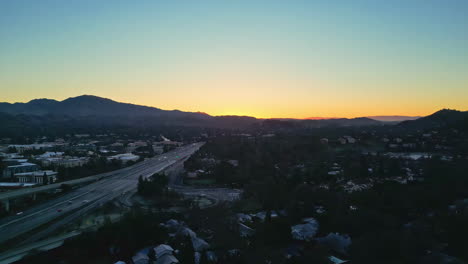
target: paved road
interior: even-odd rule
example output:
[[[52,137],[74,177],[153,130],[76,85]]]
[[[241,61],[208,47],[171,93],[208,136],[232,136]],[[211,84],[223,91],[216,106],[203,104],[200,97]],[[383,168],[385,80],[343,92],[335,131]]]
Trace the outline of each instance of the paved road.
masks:
[[[217,187],[203,188],[187,186],[175,185],[170,187],[173,190],[177,192],[182,194],[187,197],[206,197],[211,199],[214,201],[213,206],[221,202],[231,202],[237,200],[241,197],[242,191],[238,189],[224,188]]]
[[[171,168],[167,169],[169,170],[168,177],[169,175],[169,188],[187,197],[205,197],[209,198],[214,201],[213,206],[221,202],[230,202],[239,199],[243,191],[239,189],[226,188],[218,187],[205,187],[207,188],[200,187],[188,186],[183,184],[183,173],[180,172],[183,171],[183,161],[180,161]]]
[[[72,191],[64,195],[52,200],[24,211],[22,215],[10,217],[0,220],[0,242],[4,242],[34,229],[51,221],[56,220],[64,214],[68,215],[55,222],[48,227],[37,232],[29,236],[23,243],[28,243],[33,242],[48,236],[52,232],[94,209],[99,207],[108,202],[135,189],[137,186],[139,176],[148,177],[154,173],[159,172],[178,161],[191,155],[201,147],[202,143],[197,143],[182,147],[173,151],[166,153],[144,161],[132,166],[111,173],[111,175],[98,181]]]
[[[192,186],[188,186],[183,184],[184,167],[183,166],[184,163],[189,157],[180,159],[169,167],[166,168],[165,172],[169,179],[168,185],[169,189],[177,192],[189,198],[198,197],[205,197],[211,199],[213,202],[212,207],[220,202],[231,202],[239,199],[243,191],[239,189],[226,188],[218,187],[207,187],[205,188]],[[126,207],[132,207],[134,204],[133,197],[136,191],[128,192],[124,195],[121,196],[116,199],[116,203]]]
[[[113,172],[109,172],[97,175],[82,178],[48,185],[31,188],[26,188],[18,190],[0,193],[0,200],[2,201],[12,199],[23,196],[31,195],[36,193],[50,191],[61,187],[62,184],[66,184],[71,186],[73,185],[77,185],[98,180],[98,179],[114,175],[116,171],[111,171]],[[124,168],[123,170],[128,169]]]

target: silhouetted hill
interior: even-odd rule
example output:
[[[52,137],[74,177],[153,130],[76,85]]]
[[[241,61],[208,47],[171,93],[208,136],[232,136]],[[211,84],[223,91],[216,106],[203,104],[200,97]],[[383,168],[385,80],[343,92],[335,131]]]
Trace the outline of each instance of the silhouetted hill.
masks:
[[[364,126],[381,125],[382,122],[367,118],[307,120],[289,119],[268,119],[264,120],[246,116],[212,116],[202,112],[185,112],[177,110],[163,110],[158,108],[118,102],[105,98],[88,95],[84,95],[60,101],[45,99],[36,99],[26,103],[0,103],[0,111],[3,123],[1,127],[12,131],[16,128],[27,127],[31,128],[42,126],[53,127],[57,126],[74,127],[99,127],[108,126],[149,127],[175,126],[224,128],[239,129],[248,128],[254,125],[260,125],[264,128],[274,129],[293,128],[297,127],[304,128],[336,127],[349,126]]]
[[[84,116],[160,116],[164,114],[180,114],[181,112],[176,110],[172,111],[165,111],[157,108],[117,102],[109,99],[88,95],[83,95],[77,97],[69,98],[62,101],[58,101],[46,99],[39,99],[33,100],[27,103],[16,103],[12,104],[4,103],[0,103],[0,111],[13,114],[42,115],[65,115],[73,117]],[[185,113],[188,114],[198,115],[196,113]]]
[[[401,122],[400,126],[407,128],[419,129],[442,128],[455,128],[464,129],[468,128],[468,111],[460,111],[447,109],[443,109],[431,115],[414,120]]]
[[[336,127],[349,127],[372,126],[377,126],[384,125],[386,123],[363,117],[359,118],[354,118],[350,119],[344,118],[322,119],[270,119],[262,121],[262,127],[272,129],[281,129],[304,128],[313,128]]]
[[[0,103],[0,112],[14,116],[21,115],[33,117],[37,120],[52,122],[64,122],[68,120],[73,120],[88,124],[96,123],[112,125],[163,126],[195,126],[229,128],[242,128],[259,121],[253,117],[227,116],[214,117],[205,113],[197,112],[185,112],[177,110],[162,110],[158,108],[117,102],[112,100],[95,96],[84,95],[60,101],[45,99],[39,99],[33,100],[27,103]]]

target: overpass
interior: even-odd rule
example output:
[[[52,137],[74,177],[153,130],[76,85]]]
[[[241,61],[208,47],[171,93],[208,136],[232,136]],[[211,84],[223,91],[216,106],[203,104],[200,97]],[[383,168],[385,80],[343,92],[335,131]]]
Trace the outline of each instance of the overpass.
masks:
[[[33,195],[43,192],[47,192],[55,190],[59,188],[63,185],[67,185],[71,186],[85,184],[85,183],[97,181],[106,177],[108,177],[118,173],[124,172],[124,171],[137,166],[139,164],[135,164],[135,165],[121,169],[109,172],[77,179],[73,180],[56,183],[48,185],[39,186],[39,187],[26,188],[18,190],[0,193],[0,199],[6,211],[10,211],[10,200],[22,197]]]
[[[149,163],[153,162],[158,159],[157,156],[138,163],[134,165],[113,171],[91,176],[73,180],[35,187],[0,193],[0,201],[3,205],[6,211],[10,211],[10,200],[15,199],[21,197],[30,196],[32,195],[34,199],[37,193],[53,191],[61,187],[63,184],[71,186],[94,182],[102,179],[120,174],[132,172],[133,170],[138,169],[144,167]],[[164,156],[162,153],[159,157]]]
[[[183,160],[200,148],[203,143],[194,143],[146,160],[125,168],[111,172],[81,179],[62,183],[68,183],[77,184],[93,180],[95,182],[90,182],[59,196],[40,203],[23,211],[22,215],[11,215],[0,219],[0,244],[28,232],[31,232],[29,236],[20,243],[31,243],[41,239],[47,237],[58,229],[63,227],[93,210],[102,206],[108,202],[136,189],[138,184],[138,179],[140,176],[145,178],[162,171],[179,161]],[[22,190],[2,194],[1,198],[6,200],[25,195],[29,195],[59,187],[61,183],[57,184]],[[52,223],[45,228],[38,228],[47,223]]]

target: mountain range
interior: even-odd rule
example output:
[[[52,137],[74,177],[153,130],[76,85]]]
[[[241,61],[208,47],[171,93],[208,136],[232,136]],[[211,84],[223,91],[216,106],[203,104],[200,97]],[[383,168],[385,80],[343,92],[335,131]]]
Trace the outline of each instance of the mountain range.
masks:
[[[26,103],[0,103],[0,112],[12,115],[43,116],[63,116],[69,118],[106,118],[113,119],[118,117],[121,122],[125,122],[129,119],[140,119],[144,118],[148,121],[164,124],[192,126],[193,125],[220,127],[233,126],[233,127],[250,125],[264,120],[246,116],[213,116],[200,112],[185,112],[177,110],[163,110],[158,108],[125,103],[118,102],[105,98],[89,95],[81,95],[83,96],[74,97],[59,101],[48,99],[36,99]],[[355,119],[329,119],[331,124],[340,125],[340,122],[347,126],[355,123],[361,125],[371,125],[377,123],[370,119],[357,118]]]
[[[197,126],[219,127],[245,125],[251,124],[257,120],[251,117],[233,116],[224,116],[216,117],[200,112],[185,112],[177,110],[163,110],[158,108],[118,102],[105,98],[89,95],[81,95],[83,96],[74,97],[59,101],[48,99],[36,99],[26,103],[0,103],[0,112],[15,116],[22,115],[32,117],[51,118],[56,119],[61,117],[67,119],[71,119],[79,121],[85,121],[98,120],[103,123],[108,124],[133,125],[142,125],[142,122],[148,125],[157,125],[161,126],[168,125]]]
[[[118,102],[105,98],[89,95],[83,95],[59,101],[48,99],[36,99],[26,103],[0,103],[0,119],[3,129],[12,128],[16,129],[25,126],[58,125],[71,126],[115,126],[150,127],[173,126],[240,129],[251,127],[280,128],[303,127],[308,128],[331,127],[369,126],[391,124],[395,123],[385,121],[396,121],[418,118],[397,116],[386,117],[336,118],[324,119],[320,118],[302,119],[259,119],[247,116],[213,116],[200,112],[185,112],[177,110],[163,110],[158,108]],[[421,127],[442,125],[441,123],[459,122],[467,113],[453,110],[443,110],[430,116],[402,122],[403,127]]]

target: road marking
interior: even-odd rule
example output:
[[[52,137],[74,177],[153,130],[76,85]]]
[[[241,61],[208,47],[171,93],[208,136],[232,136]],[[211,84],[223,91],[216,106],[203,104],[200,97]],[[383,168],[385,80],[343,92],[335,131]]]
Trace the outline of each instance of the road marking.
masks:
[[[168,159],[161,162],[154,158],[146,164],[140,163],[133,167],[129,167],[101,175],[104,181],[99,181],[79,188],[86,188],[94,184],[99,186],[93,189],[98,188],[107,193],[97,196],[99,197],[90,198],[90,202],[86,205],[76,207],[77,211],[66,217],[74,216],[79,217],[87,212],[103,205],[103,204],[115,199],[120,195],[120,191],[127,190],[132,190],[136,188],[136,180],[135,176],[141,175],[145,177],[148,177],[155,173],[159,172],[168,168],[178,162],[175,160]],[[51,209],[59,205],[66,203],[69,201],[85,195],[92,191],[88,191],[74,197],[52,205],[39,211],[29,214],[13,220],[0,226],[2,228],[8,225],[11,225],[17,222]],[[41,220],[35,222],[45,223],[49,222],[58,216],[50,213],[40,216]],[[20,232],[25,228],[29,230],[30,227],[39,226],[35,224],[25,226],[21,224],[12,227],[12,230],[19,231],[20,234],[25,232]],[[125,185],[119,185],[119,180],[125,180],[127,179],[135,181],[135,184]],[[190,150],[182,153],[188,156],[192,155],[198,148],[191,148]],[[165,155],[172,156],[180,153],[182,151],[176,151],[176,152]],[[114,193],[115,190],[119,190],[118,195]],[[60,221],[60,226],[64,225],[63,221]],[[8,238],[10,239],[18,235],[18,234]],[[108,187],[113,188],[109,192]],[[156,164],[150,162],[155,160]],[[36,233],[36,235],[42,236],[40,234]],[[24,223],[28,223],[25,220]]]
[[[51,209],[51,208],[64,203],[68,203],[68,201],[75,199],[91,192],[92,191],[89,191],[84,193],[67,200],[63,202],[58,203],[50,206],[50,207],[43,209],[34,213],[28,214],[29,215],[24,215],[20,218],[16,219],[2,225],[0,225],[0,228],[4,228],[3,227],[19,221],[30,217],[43,212]]]

